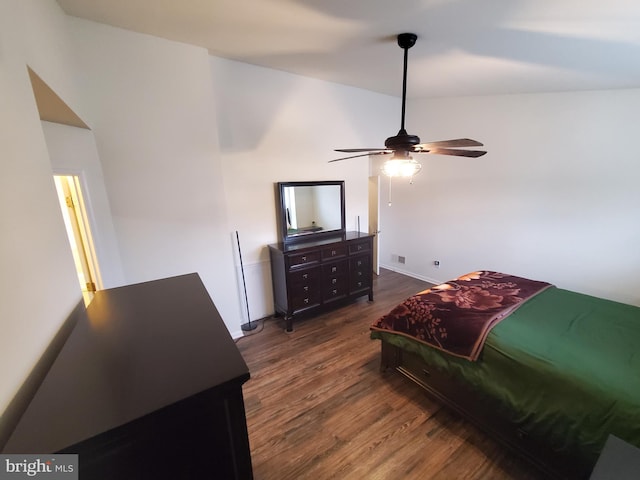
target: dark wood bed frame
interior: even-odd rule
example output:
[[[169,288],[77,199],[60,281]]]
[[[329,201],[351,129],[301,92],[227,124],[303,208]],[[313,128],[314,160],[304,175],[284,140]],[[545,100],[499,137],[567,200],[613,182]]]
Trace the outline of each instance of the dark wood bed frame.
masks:
[[[479,393],[455,378],[427,364],[420,356],[403,350],[381,339],[381,370],[394,369],[423,388],[429,395],[453,410],[501,443],[529,461],[549,478],[560,479],[587,479],[594,465],[586,465],[576,457],[557,453],[544,443],[544,439],[535,439],[516,425],[506,419],[492,399],[482,397]]]

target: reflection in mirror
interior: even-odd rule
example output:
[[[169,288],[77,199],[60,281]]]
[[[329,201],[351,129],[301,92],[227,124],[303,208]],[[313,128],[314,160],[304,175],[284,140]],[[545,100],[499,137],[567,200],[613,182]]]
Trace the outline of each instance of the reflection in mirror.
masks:
[[[320,236],[344,232],[344,181],[320,181],[318,182],[282,182],[278,183],[279,189],[280,219],[283,242],[293,241],[302,236]]]
[[[301,186],[284,188],[284,198],[286,211],[288,235],[326,230],[336,230],[341,228],[340,185],[329,185],[327,186]]]

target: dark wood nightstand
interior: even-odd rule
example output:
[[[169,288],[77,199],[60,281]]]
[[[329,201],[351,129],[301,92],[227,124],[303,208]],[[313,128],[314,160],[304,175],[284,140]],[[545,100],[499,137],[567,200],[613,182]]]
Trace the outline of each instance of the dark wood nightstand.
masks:
[[[590,477],[590,480],[637,480],[640,476],[640,449],[610,434],[599,458]]]

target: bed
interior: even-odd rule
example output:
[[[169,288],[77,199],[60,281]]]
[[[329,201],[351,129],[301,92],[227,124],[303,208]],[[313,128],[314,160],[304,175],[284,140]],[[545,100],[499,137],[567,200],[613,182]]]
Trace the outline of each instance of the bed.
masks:
[[[497,272],[479,270],[412,296],[371,325],[371,338],[381,340],[381,369],[395,369],[424,388],[429,393],[529,460],[552,478],[588,478],[609,434],[640,448],[640,308],[561,289],[549,284]],[[458,330],[466,323],[473,324],[473,336]]]

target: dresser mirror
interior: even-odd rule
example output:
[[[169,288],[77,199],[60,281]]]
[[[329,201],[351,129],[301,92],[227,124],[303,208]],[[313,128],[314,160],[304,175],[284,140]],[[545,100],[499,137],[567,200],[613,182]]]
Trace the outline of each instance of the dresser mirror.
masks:
[[[344,181],[312,181],[307,182],[280,182],[276,184],[278,209],[278,226],[282,242],[290,243],[335,235],[344,234],[345,230],[345,202]]]

